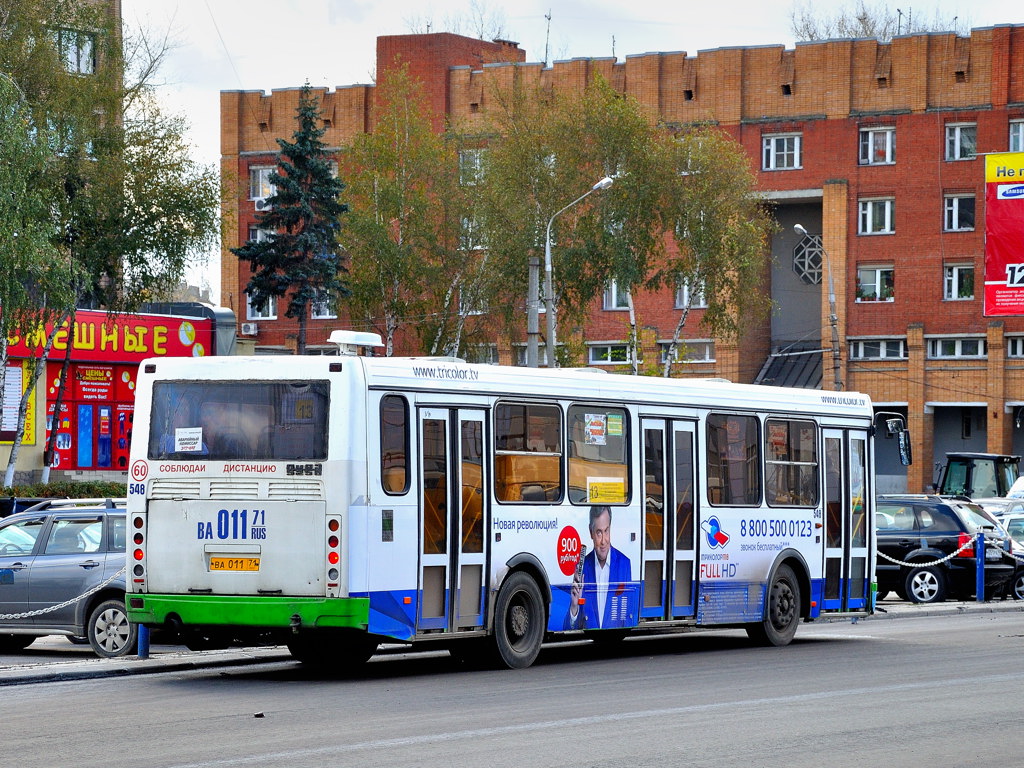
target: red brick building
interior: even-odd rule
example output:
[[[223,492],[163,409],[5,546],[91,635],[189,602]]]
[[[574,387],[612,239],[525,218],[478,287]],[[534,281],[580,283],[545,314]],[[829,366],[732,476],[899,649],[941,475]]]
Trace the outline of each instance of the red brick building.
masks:
[[[932,465],[948,450],[1021,451],[1024,440],[1024,319],[1019,317],[987,318],[983,315],[984,153],[1024,150],[1024,25],[999,25],[959,37],[951,33],[904,36],[885,44],[865,39],[740,48],[627,56],[622,63],[610,57],[530,64],[515,43],[480,41],[449,34],[409,35],[378,38],[377,74],[400,59],[425,83],[436,115],[456,118],[462,126],[483,125],[491,85],[518,78],[551,88],[581,89],[597,74],[641,103],[653,121],[675,124],[712,121],[746,147],[780,227],[772,240],[771,294],[777,305],[770,322],[729,343],[701,336],[699,309],[686,325],[691,355],[681,375],[722,376],[738,381],[833,388],[837,376],[842,388],[868,392],[880,410],[906,413],[916,442],[916,462],[906,474],[896,461],[891,439],[878,438],[880,490],[922,490],[932,481]],[[241,335],[254,337],[257,351],[290,351],[295,325],[272,310],[274,319],[248,314],[244,292],[248,270],[229,251],[249,237],[260,200],[259,172],[274,165],[275,137],[292,135],[298,88],[270,92],[222,92],[222,181],[234,194],[222,256],[223,301],[241,320]],[[322,92],[327,144],[341,148],[374,124],[374,88],[357,85]],[[627,327],[612,287],[582,333],[592,365],[622,352]],[[658,345],[670,339],[679,312],[673,294],[636,296],[638,316],[644,327],[644,362],[658,358]],[[339,320],[327,316],[311,322],[310,339],[323,341]],[[836,321],[829,320],[829,273],[835,286]],[[834,367],[832,330],[839,336],[840,362]],[[512,358],[507,339],[499,351],[506,360]]]

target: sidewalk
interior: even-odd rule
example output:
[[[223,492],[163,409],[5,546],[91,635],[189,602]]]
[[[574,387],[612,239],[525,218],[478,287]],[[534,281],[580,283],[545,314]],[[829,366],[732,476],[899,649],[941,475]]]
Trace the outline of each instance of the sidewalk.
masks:
[[[130,656],[113,659],[103,659],[84,652],[77,658],[41,662],[11,663],[12,654],[5,657],[5,663],[0,663],[0,687],[43,682],[196,670],[288,661],[292,658],[285,647],[247,648],[193,652],[177,646],[152,646],[148,660]],[[859,621],[868,621],[1010,612],[1024,612],[1024,601],[998,600],[985,603],[948,601],[934,605],[924,605],[893,601],[883,601],[878,604],[875,615]],[[820,623],[850,622],[850,618],[836,617],[832,619],[818,619]],[[66,643],[65,638],[41,639],[36,643]]]

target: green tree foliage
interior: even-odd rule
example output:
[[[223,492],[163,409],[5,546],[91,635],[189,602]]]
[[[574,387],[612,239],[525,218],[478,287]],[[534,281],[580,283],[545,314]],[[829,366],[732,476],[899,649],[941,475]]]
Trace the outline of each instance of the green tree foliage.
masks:
[[[418,333],[424,352],[454,354],[466,343],[465,314],[459,311],[460,302],[483,300],[478,283],[485,263],[468,244],[475,217],[467,187],[460,186],[457,147],[431,129],[431,116],[424,111],[422,86],[410,77],[405,67],[389,71],[377,85],[378,112],[373,132],[359,135],[344,159],[350,212],[342,239],[350,264],[351,297],[349,307],[354,323],[381,333],[388,356],[392,353],[395,334],[405,327]]]
[[[553,223],[553,259],[560,340],[567,341],[567,331],[581,324],[612,281],[629,300],[629,323],[622,335],[636,344],[638,324],[631,297],[637,291],[684,284],[704,286],[709,306],[703,321],[707,332],[728,337],[739,332],[742,321],[769,304],[761,288],[767,256],[765,239],[773,224],[753,195],[754,181],[745,153],[721,133],[698,129],[673,132],[652,122],[635,100],[618,93],[599,77],[582,93],[535,92],[520,86],[495,94],[491,101],[492,126],[483,196],[493,280],[506,291],[504,301],[496,302],[511,334],[520,336],[529,258],[542,258],[547,227],[551,217],[606,175],[615,179],[611,189],[592,195],[558,216]],[[576,362],[560,349],[563,364]]]
[[[256,306],[280,297],[287,297],[286,316],[298,319],[297,354],[305,354],[307,325],[311,304],[324,301],[333,302],[350,295],[342,276],[347,271],[342,264],[338,236],[341,224],[340,217],[348,208],[338,200],[345,185],[333,174],[330,154],[322,140],[325,129],[322,125],[319,102],[308,83],[301,90],[296,116],[298,127],[293,136],[294,141],[277,139],[280,150],[276,171],[270,175],[276,192],[267,200],[270,208],[257,215],[257,226],[269,233],[265,240],[249,242],[233,251],[240,259],[249,262],[254,273],[245,289]]]
[[[882,42],[889,42],[894,36],[932,32],[947,32],[966,33],[969,26],[964,16],[945,17],[937,10],[930,16],[913,7],[907,7],[905,11],[883,2],[871,4],[862,0],[857,1],[825,12],[820,6],[809,2],[794,4],[790,14],[791,28],[797,40],[804,41],[850,38],[875,38]]]

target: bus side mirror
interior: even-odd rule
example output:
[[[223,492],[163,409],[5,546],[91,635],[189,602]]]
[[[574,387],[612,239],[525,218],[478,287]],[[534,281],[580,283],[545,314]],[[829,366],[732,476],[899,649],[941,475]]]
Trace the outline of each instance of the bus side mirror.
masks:
[[[889,435],[894,435],[897,439],[898,450],[900,461],[903,466],[908,466],[912,464],[912,448],[909,430],[906,429],[904,418],[900,415],[894,414],[895,417],[885,419],[886,428]]]

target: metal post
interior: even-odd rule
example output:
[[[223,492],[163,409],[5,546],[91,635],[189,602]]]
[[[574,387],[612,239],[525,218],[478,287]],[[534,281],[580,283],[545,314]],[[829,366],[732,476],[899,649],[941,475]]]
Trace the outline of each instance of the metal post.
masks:
[[[984,602],[985,598],[985,580],[984,573],[985,551],[985,537],[984,532],[977,533],[977,542],[975,547],[976,569],[976,602]]]
[[[144,625],[139,625],[138,629],[137,648],[137,655],[139,659],[148,659],[150,654],[150,629]]]
[[[528,291],[527,302],[527,346],[526,363],[527,367],[536,368],[538,364],[539,326],[539,257],[531,257],[529,261]]]

